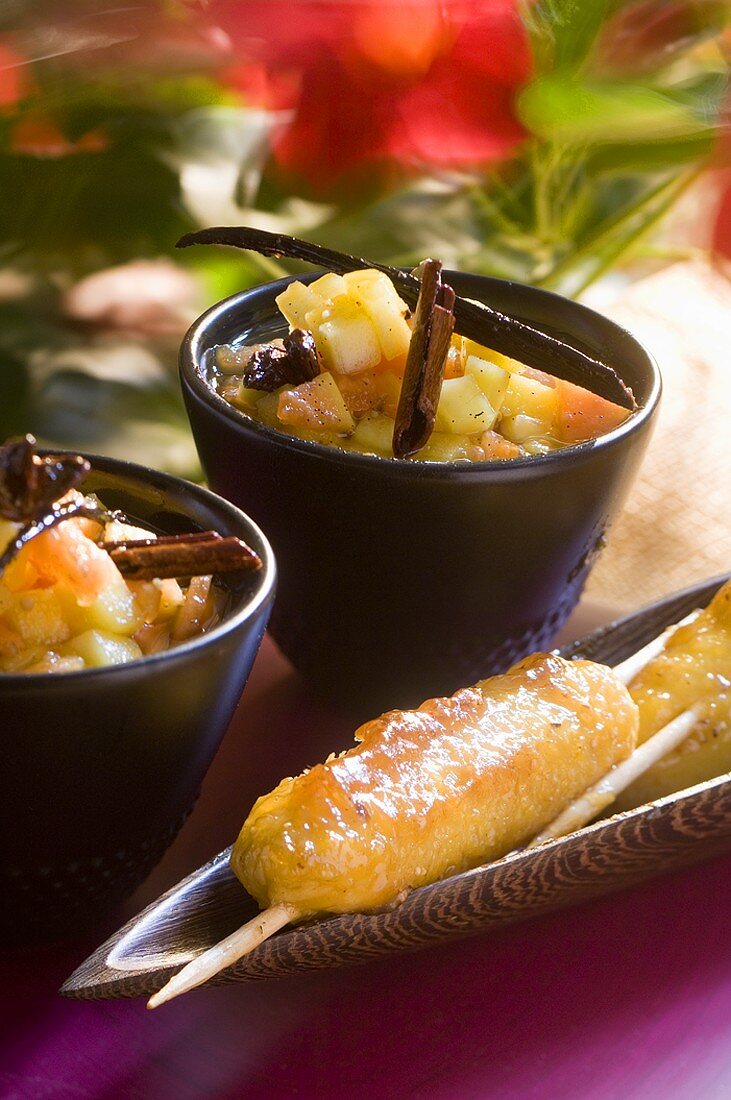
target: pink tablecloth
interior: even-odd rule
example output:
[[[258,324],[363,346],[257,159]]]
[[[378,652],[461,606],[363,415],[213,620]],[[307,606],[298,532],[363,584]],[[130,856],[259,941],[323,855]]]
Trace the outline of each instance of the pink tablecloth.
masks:
[[[151,1014],[142,1001],[78,1003],[56,997],[57,986],[103,935],[40,950],[11,952],[1,957],[0,1098],[173,1098],[180,1100],[297,1097],[401,1097],[568,1100],[721,1100],[731,1096],[731,860],[725,859],[586,906],[521,925],[501,933],[375,962],[364,968],[316,973],[280,981],[199,991]],[[119,918],[117,924],[229,841],[254,794],[349,738],[344,724],[314,704],[268,642],[258,661],[244,699],[191,818],[161,866]]]

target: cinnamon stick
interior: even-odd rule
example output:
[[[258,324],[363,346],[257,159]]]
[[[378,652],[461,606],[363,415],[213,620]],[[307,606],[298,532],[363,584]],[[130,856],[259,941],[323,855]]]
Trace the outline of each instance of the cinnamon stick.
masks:
[[[105,541],[99,544],[101,548],[110,553],[114,550],[130,547],[136,548],[151,545],[183,545],[220,540],[224,537],[217,532],[211,531],[194,532],[172,535],[164,535],[156,536],[152,532],[148,538],[137,536],[116,541]]]
[[[144,580],[198,576],[239,571],[255,571],[261,568],[262,562],[256,553],[241,540],[232,536],[224,537],[213,531],[192,535],[164,536],[154,541],[145,539],[133,540],[120,544],[102,544],[103,548],[108,549],[111,559],[125,577],[131,580]]]
[[[441,284],[442,262],[426,259],[421,266],[421,290],[417,301],[414,323],[394,426],[393,449],[395,457],[404,458],[413,455],[424,446],[433,430],[446,361],[454,325],[453,309],[455,298],[452,288]]]

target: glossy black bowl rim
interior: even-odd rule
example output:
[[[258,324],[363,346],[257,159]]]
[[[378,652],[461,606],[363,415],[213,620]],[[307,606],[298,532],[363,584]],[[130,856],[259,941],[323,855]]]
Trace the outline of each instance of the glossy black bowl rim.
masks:
[[[141,668],[155,668],[163,664],[177,660],[193,651],[206,648],[237,629],[246,621],[255,617],[263,606],[273,597],[277,573],[275,557],[269,541],[261,529],[248,515],[225,499],[205,488],[181,478],[125,460],[80,452],[91,464],[92,472],[117,475],[164,492],[173,490],[198,499],[228,518],[239,528],[249,528],[260,539],[262,568],[254,573],[255,589],[232,614],[227,616],[215,628],[168,649],[117,665],[88,668],[60,673],[0,673],[0,697],[4,689],[26,687],[30,690],[55,682],[67,683],[73,680],[84,680],[111,675],[122,675]]]
[[[593,440],[563,447],[554,452],[505,461],[496,460],[479,462],[419,460],[388,458],[345,450],[292,436],[266,425],[235,408],[215,391],[202,377],[199,368],[202,338],[226,314],[246,306],[251,298],[275,296],[293,281],[312,282],[326,272],[319,270],[266,282],[229,296],[210,307],[192,323],[181,343],[179,359],[181,382],[214,411],[246,434],[248,432],[285,450],[314,455],[331,462],[344,462],[349,466],[398,473],[421,477],[486,476],[508,480],[512,472],[518,474],[528,471],[542,472],[611,447],[641,428],[655,413],[662,390],[661,374],[655,359],[633,334],[610,319],[579,303],[555,293],[514,281],[471,273],[445,270],[443,274],[447,280],[454,275],[486,280],[564,304],[568,303],[583,314],[615,329],[617,333],[634,344],[645,356],[651,379],[650,392],[646,401],[615,429]]]

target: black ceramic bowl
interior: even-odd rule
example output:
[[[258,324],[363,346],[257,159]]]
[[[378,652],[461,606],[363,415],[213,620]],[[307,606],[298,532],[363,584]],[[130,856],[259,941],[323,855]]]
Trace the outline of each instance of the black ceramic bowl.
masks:
[[[92,470],[83,487],[99,493],[104,503],[159,531],[173,533],[207,528],[242,538],[260,554],[264,568],[230,583],[229,611],[211,632],[164,652],[120,666],[53,675],[0,675],[0,707],[3,742],[0,776],[0,925],[4,937],[16,940],[45,935],[94,921],[139,885],[161,857],[189,813],[240,696],[264,632],[273,599],[276,569],[271,548],[259,528],[236,508],[195,485],[124,462],[90,456]]]
[[[206,384],[206,362],[216,344],[262,342],[287,330],[273,301],[289,280],[282,280],[233,296],[207,311],[191,328],[181,347],[181,374],[184,397],[201,460],[212,488],[248,511],[266,530],[276,552],[281,577],[270,629],[281,648],[306,677],[324,693],[363,708],[415,704],[427,696],[448,692],[507,666],[531,651],[548,647],[577,600],[611,520],[622,503],[645,448],[660,392],[660,376],[649,355],[626,331],[577,303],[528,286],[450,271],[444,277],[463,296],[479,300],[561,337],[614,367],[638,398],[639,410],[621,426],[595,442],[509,463],[429,463],[384,459],[345,452],[293,438],[261,424],[229,405]]]

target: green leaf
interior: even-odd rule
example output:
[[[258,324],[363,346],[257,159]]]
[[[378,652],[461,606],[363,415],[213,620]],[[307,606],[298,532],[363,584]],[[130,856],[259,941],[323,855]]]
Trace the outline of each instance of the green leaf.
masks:
[[[541,140],[563,145],[617,145],[638,141],[665,141],[696,138],[712,129],[707,120],[698,117],[690,107],[675,97],[645,86],[624,84],[587,84],[559,76],[539,78],[520,92],[517,103],[519,117],[528,130]]]
[[[522,6],[523,19],[529,34],[536,72],[544,74],[560,71],[567,74],[579,71],[589,54],[601,29],[609,14],[622,5],[621,0],[539,0],[535,2],[528,0]]]

